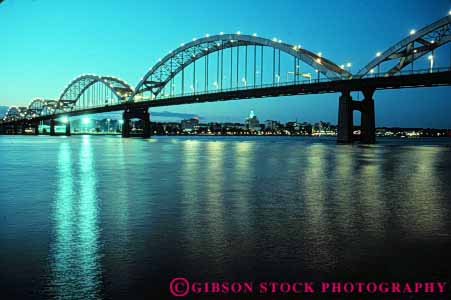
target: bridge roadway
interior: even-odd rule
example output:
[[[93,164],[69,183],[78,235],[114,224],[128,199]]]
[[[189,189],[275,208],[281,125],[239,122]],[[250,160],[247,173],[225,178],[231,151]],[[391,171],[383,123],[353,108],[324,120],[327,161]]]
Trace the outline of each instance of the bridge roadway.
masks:
[[[24,120],[5,122],[1,126],[22,124],[23,125],[44,121],[57,119],[64,116],[71,116],[118,111],[125,111],[124,119],[136,118],[146,119],[147,110],[152,107],[156,107],[220,101],[299,95],[334,93],[341,93],[339,107],[338,142],[352,142],[353,122],[352,111],[357,110],[361,111],[362,141],[368,143],[375,143],[375,122],[373,93],[378,90],[425,87],[451,86],[451,69],[440,69],[433,72],[425,71],[386,77],[377,75],[356,79],[334,80],[313,80],[312,82],[290,83],[234,89],[187,94],[151,100],[129,102],[125,101],[119,104],[107,106],[92,107],[85,109],[68,111],[50,115],[39,116],[28,121]],[[349,94],[354,91],[361,91],[365,98],[361,101],[354,101]],[[123,136],[128,136],[126,131]],[[150,136],[150,132],[144,135]]]

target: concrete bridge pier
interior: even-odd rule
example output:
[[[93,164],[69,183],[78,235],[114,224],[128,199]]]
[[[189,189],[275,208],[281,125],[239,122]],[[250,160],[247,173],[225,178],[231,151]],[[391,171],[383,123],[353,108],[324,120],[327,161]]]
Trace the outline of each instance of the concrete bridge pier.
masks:
[[[33,125],[32,123],[33,133],[35,135],[39,135],[39,123],[34,123]]]
[[[28,127],[28,124],[26,122],[22,122],[21,124],[20,122],[20,134],[26,134],[26,131]]]
[[[54,136],[56,135],[55,132],[55,127],[56,123],[55,119],[51,119],[50,122],[50,136]]]
[[[50,136],[55,136],[57,135],[55,131],[55,127],[57,124],[57,120],[53,119],[51,119],[50,122]],[[65,134],[63,135],[70,136],[71,134],[71,130],[70,121],[67,121],[65,124]]]
[[[353,139],[353,102],[352,97],[349,91],[343,91],[341,96],[339,98],[338,126],[337,143],[352,143]]]
[[[364,99],[361,103],[361,142],[367,144],[374,144],[376,140],[375,129],[375,116],[374,101],[373,97],[375,90],[373,89],[365,89],[363,91]]]
[[[65,135],[67,136],[71,136],[71,128],[70,121],[67,121],[65,128]]]
[[[150,138],[151,134],[150,133],[150,115],[146,106],[141,108],[128,108],[124,111],[123,116],[122,137],[127,138],[132,136],[130,124],[131,119],[140,119],[143,123],[142,133],[133,136],[139,136],[145,138]]]
[[[339,99],[338,131],[337,142],[340,143],[352,143],[355,139],[353,135],[354,128],[353,113],[356,110],[361,112],[361,129],[360,142],[367,144],[374,144],[376,140],[375,135],[375,113],[373,96],[375,91],[374,89],[364,89],[362,92],[364,96],[364,101],[353,101],[349,91],[343,91]]]

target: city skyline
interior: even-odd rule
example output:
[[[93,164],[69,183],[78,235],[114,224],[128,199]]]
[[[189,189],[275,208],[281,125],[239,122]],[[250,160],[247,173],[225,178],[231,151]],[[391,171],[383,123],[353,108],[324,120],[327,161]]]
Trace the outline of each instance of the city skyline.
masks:
[[[2,6],[0,24],[8,43],[0,51],[6,59],[0,62],[4,71],[0,75],[0,80],[6,87],[0,93],[0,104],[13,105],[27,105],[36,95],[54,99],[74,76],[84,73],[113,74],[135,85],[148,68],[160,57],[192,36],[200,37],[209,30],[212,35],[216,31],[235,32],[240,29],[247,33],[256,32],[266,37],[277,36],[291,42],[301,42],[306,48],[318,51],[338,63],[352,61],[351,72],[355,72],[373,58],[376,51],[382,51],[407,34],[409,30],[421,27],[443,16],[449,9],[449,1],[442,1],[431,4],[424,1],[412,1],[396,12],[396,19],[393,10],[401,4],[378,4],[379,10],[375,11],[372,2],[354,3],[347,1],[340,3],[320,3],[314,4],[284,3],[277,13],[264,9],[264,3],[248,2],[240,4],[244,11],[235,14],[222,24],[215,24],[213,20],[215,15],[227,16],[230,7],[224,3],[210,4],[211,15],[202,19],[197,10],[184,3],[174,11],[172,4],[158,3],[153,9],[167,14],[156,14],[152,21],[134,15],[128,10],[120,14],[119,2],[113,1],[101,11],[97,4],[89,11],[85,10],[87,3],[82,1],[77,4],[63,4],[53,1],[26,1],[21,4],[7,0]],[[227,103],[193,104],[170,108],[171,112],[198,115],[210,121],[226,122],[239,120],[251,110],[258,111],[262,119],[274,119],[284,122],[298,118],[311,122],[322,120],[336,123],[338,102],[336,94],[328,95],[296,96],[264,100],[231,101]],[[450,88],[435,88],[431,91],[423,89],[377,92],[376,99],[377,126],[425,127],[450,128],[451,122],[446,113],[451,107],[447,100]],[[162,30],[148,29],[149,34],[132,36],[134,25],[156,25],[159,21],[166,26]],[[198,19],[191,28],[180,29],[179,14],[180,10],[189,18]],[[300,8],[309,9],[309,14],[303,13],[303,21],[293,18],[274,21],[274,15],[293,16]],[[437,66],[449,64],[449,49],[437,53]],[[376,24],[361,22],[363,18],[376,19],[385,15],[384,24]],[[83,18],[83,24],[78,24],[64,21],[64,15]],[[119,17],[127,21],[122,27],[107,20]],[[143,4],[146,9],[147,3],[130,3],[130,11]],[[79,49],[76,53],[67,45],[71,40]],[[13,19],[18,12],[26,14],[29,18]],[[169,108],[153,108],[152,113],[166,112]],[[328,17],[317,21],[319,11]],[[20,88],[23,80],[27,81],[27,89]],[[40,20],[39,26],[31,27],[32,22]],[[49,28],[59,22],[62,28]],[[352,15],[356,19],[340,20]],[[427,60],[419,63],[427,67]],[[96,15],[95,19],[88,18],[92,14]],[[29,74],[36,74],[30,81]],[[332,27],[338,20],[343,21]],[[91,27],[97,30],[88,31]]]

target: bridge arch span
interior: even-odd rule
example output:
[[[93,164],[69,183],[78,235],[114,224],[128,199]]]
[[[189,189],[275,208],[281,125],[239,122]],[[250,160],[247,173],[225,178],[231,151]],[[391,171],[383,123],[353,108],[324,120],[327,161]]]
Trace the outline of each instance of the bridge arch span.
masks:
[[[29,118],[33,118],[48,115],[53,114],[57,108],[58,104],[59,103],[55,100],[48,100],[40,97],[32,99],[28,106],[27,111],[27,117]]]
[[[13,121],[21,119],[25,116],[26,108],[24,107],[10,106],[12,107],[9,107],[4,117],[4,120],[7,121]]]
[[[27,117],[32,118],[36,117],[41,116],[42,111],[46,108],[47,104],[45,99],[41,98],[33,98],[35,99],[31,100],[27,110]]]
[[[116,77],[108,76],[102,76],[91,74],[84,74],[78,77],[77,77],[70,82],[63,91],[57,101],[57,109],[64,111],[69,110],[78,104],[80,99],[86,91],[98,83],[104,87],[103,91],[98,91],[97,95],[92,95],[93,99],[87,99],[85,104],[83,103],[85,107],[95,106],[95,104],[110,105],[119,103],[127,99],[133,91],[133,87],[123,80]],[[106,96],[110,91],[110,99],[94,99],[94,97],[99,97]]]
[[[135,91],[130,96],[129,101],[134,101],[136,95],[149,91],[156,97],[171,80],[185,68],[194,62],[212,53],[231,48],[243,46],[257,46],[273,48],[292,56],[310,66],[328,78],[333,80],[337,80],[351,77],[352,75],[348,72],[328,59],[303,48],[299,46],[288,44],[276,39],[271,40],[254,35],[232,34],[220,34],[197,39],[181,46],[168,54],[150,69],[143,77],[136,87]]]
[[[375,58],[364,67],[356,74],[355,78],[361,78],[376,71],[383,63],[397,60],[397,62],[394,66],[390,66],[386,71],[380,72],[378,69],[377,73],[382,73],[382,76],[391,76],[402,71],[405,67],[438,48],[450,42],[451,40],[451,14],[417,31],[413,31],[410,35],[392,46],[385,51],[377,54]]]

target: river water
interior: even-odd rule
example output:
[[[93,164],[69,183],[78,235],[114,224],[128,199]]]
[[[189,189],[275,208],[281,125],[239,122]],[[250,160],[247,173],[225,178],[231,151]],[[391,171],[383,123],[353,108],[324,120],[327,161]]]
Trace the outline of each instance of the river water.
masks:
[[[336,145],[334,139],[274,137],[156,137],[147,140],[92,136],[55,137],[37,136],[0,136],[0,286],[3,299],[155,299],[156,292],[169,300],[168,286],[171,279],[179,276],[198,281],[282,280],[451,280],[451,139],[381,140],[376,146]]]

